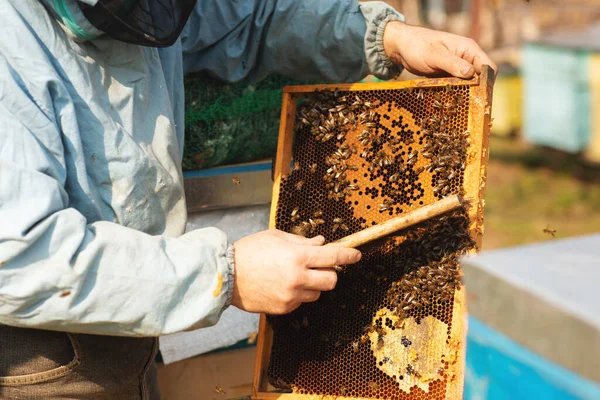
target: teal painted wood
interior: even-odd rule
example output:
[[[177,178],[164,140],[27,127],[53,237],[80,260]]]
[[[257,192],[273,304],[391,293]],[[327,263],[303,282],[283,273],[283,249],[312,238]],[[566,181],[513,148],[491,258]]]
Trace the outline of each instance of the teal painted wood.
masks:
[[[464,400],[596,400],[600,399],[600,383],[588,380],[532,352],[500,333],[494,330],[473,317],[469,317],[467,343]],[[559,345],[568,345],[568,343],[560,343]]]
[[[584,50],[561,48],[538,44],[528,44],[523,47],[522,58],[522,66],[524,85],[524,137],[535,144],[547,146],[568,152],[576,153],[584,149],[589,144],[591,128],[591,100],[588,69],[590,53]]]

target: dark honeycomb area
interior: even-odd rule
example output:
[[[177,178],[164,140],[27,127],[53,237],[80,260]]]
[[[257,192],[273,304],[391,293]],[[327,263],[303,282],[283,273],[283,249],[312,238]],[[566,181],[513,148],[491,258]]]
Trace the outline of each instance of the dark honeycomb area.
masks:
[[[464,194],[464,174],[469,144],[468,122],[469,108],[469,89],[466,85],[435,88],[341,92],[335,91],[316,92],[297,105],[292,171],[282,179],[276,218],[276,228],[309,237],[323,235],[330,242],[452,194]],[[383,347],[386,335],[395,330],[399,322],[410,317],[419,322],[429,315],[447,325],[447,344],[451,337],[454,294],[460,283],[459,256],[476,246],[469,233],[469,217],[464,209],[428,221],[361,248],[363,259],[357,264],[341,269],[336,290],[322,294],[318,302],[305,304],[292,313],[284,316],[267,316],[273,328],[273,342],[268,374],[270,383],[277,388],[300,393],[375,399],[446,399],[448,359],[440,359],[435,378],[429,378],[424,385],[403,386],[399,383],[425,374],[409,363],[401,368],[402,374],[388,376],[381,367],[388,357],[379,362],[371,346]],[[397,321],[377,316],[381,309],[390,309]],[[411,347],[409,339],[402,337],[402,346]]]

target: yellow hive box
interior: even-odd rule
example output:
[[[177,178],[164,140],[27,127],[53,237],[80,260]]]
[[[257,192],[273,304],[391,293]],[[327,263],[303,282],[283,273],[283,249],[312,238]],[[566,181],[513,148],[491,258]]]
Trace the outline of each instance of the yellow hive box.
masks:
[[[600,163],[600,54],[590,55],[589,67],[591,100],[590,112],[591,124],[590,140],[585,153],[586,159],[595,163]]]
[[[520,132],[522,125],[522,111],[523,105],[522,100],[523,92],[521,75],[516,75],[499,76],[494,85],[493,101],[494,105],[493,115],[494,121],[491,129],[491,133],[497,136],[506,137]]]

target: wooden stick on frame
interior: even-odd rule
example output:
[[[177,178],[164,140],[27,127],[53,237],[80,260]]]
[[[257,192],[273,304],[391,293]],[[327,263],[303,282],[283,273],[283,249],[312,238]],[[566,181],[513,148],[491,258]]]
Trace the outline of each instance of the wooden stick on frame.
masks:
[[[461,207],[465,205],[465,201],[458,195],[452,195],[429,205],[423,206],[402,216],[393,218],[381,224],[370,227],[327,244],[327,246],[333,246],[353,248],[363,245],[367,243],[381,238],[408,227],[412,226]]]

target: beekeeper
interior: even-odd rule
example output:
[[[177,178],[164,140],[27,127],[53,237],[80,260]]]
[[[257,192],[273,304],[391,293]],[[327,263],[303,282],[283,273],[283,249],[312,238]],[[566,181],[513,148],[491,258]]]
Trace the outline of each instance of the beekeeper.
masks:
[[[260,232],[230,244],[225,233],[209,227],[184,234],[187,219],[181,166],[184,138],[184,73],[203,71],[220,80],[235,81],[245,78],[256,81],[274,73],[307,80],[356,81],[370,74],[387,80],[405,68],[419,75],[450,74],[468,79],[491,61],[473,40],[404,24],[402,16],[382,2],[359,3],[354,0],[0,0],[0,398],[153,399],[159,396],[155,378],[154,359],[159,335],[214,325],[229,304],[251,312],[288,313],[304,302],[314,302],[322,291],[333,289],[337,281],[333,265],[355,263],[361,258],[358,250],[323,247],[323,237],[307,239],[275,230]]]

